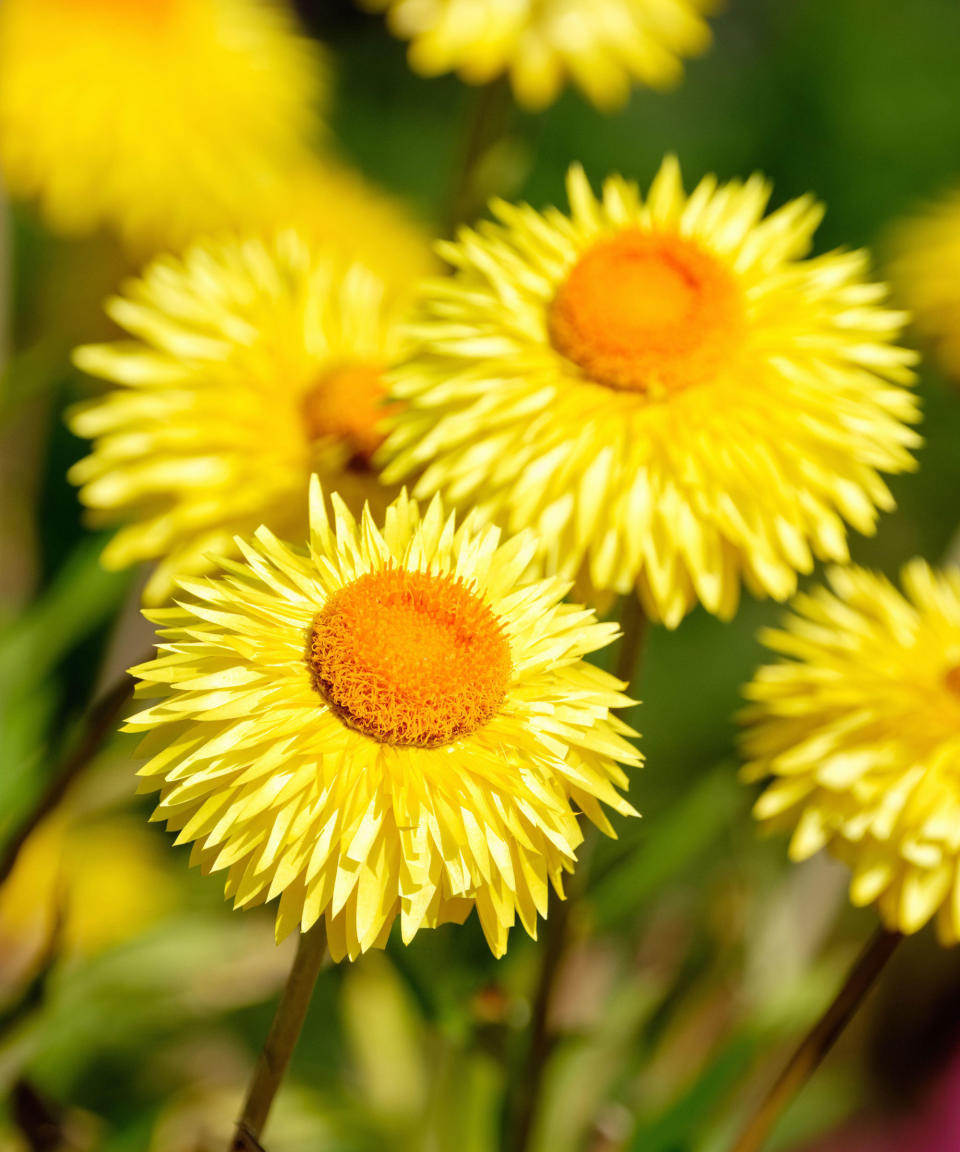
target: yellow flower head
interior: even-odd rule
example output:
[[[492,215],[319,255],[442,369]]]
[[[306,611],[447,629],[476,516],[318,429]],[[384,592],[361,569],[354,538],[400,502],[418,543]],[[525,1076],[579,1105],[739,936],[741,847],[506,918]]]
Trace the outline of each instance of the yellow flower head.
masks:
[[[412,41],[409,53],[411,68],[428,76],[455,70],[467,83],[484,84],[507,72],[517,101],[532,110],[552,104],[568,81],[575,83],[600,110],[612,110],[624,104],[634,83],[662,89],[677,84],[683,76],[682,58],[702,53],[710,43],[710,31],[702,15],[714,7],[712,0],[361,0],[371,10],[387,10],[390,26],[395,35]]]
[[[768,631],[764,643],[787,659],[760,669],[747,690],[746,778],[774,778],[755,806],[756,817],[770,826],[792,828],[791,856],[800,861],[824,847],[852,867],[851,900],[859,906],[875,902],[888,928],[913,933],[935,915],[944,942],[960,940],[960,568],[935,572],[919,559],[903,569],[903,595],[882,576],[857,568],[836,568],[829,573],[830,586],[797,598],[784,631]]]
[[[918,330],[935,344],[945,369],[953,377],[960,378],[960,189],[930,207],[926,212],[900,225],[895,234],[896,257],[891,270],[896,288],[911,309]]]
[[[192,860],[208,871],[227,869],[227,894],[242,908],[278,897],[277,938],[324,918],[334,959],[382,945],[398,915],[406,942],[422,927],[462,921],[475,905],[493,953],[502,954],[516,916],[531,935],[547,909],[548,884],[558,892],[582,838],[577,811],[612,835],[599,801],[626,815],[634,811],[616,790],[628,783],[621,766],[641,759],[624,737],[634,733],[609,711],[627,704],[619,682],[582,659],[612,639],[616,625],[597,623],[590,611],[561,603],[565,583],[527,577],[535,547],[527,533],[500,543],[498,531],[468,518],[458,529],[435,499],[424,515],[404,493],[388,508],[382,533],[367,508],[359,525],[336,495],[332,525],[316,477],[310,489],[310,554],[302,556],[262,527],[252,543],[239,542],[245,562],[225,561],[222,576],[181,583],[191,599],[147,614],[164,636],[158,658],[132,671],[143,680],[138,693],[159,698],[127,724],[130,731],[148,732],[141,747],[145,790],[161,790],[155,817],[194,844]]]
[[[4,0],[0,7],[0,171],[13,196],[39,200],[46,220],[54,230],[79,234],[105,224],[117,229],[135,248],[176,247],[198,233],[244,217],[247,199],[305,151],[316,132],[316,104],[326,83],[316,51],[294,31],[284,7],[262,0]]]
[[[770,189],[759,176],[721,186],[708,176],[686,197],[675,159],[665,160],[645,202],[634,184],[612,176],[598,200],[578,167],[569,174],[570,215],[494,202],[495,223],[484,222],[440,248],[455,274],[427,285],[410,357],[393,373],[392,396],[404,401],[382,451],[386,480],[418,473],[417,496],[442,490],[453,503],[474,503],[512,532],[529,525],[539,532],[550,568],[571,577],[584,565],[595,588],[624,594],[636,587],[648,614],[674,627],[697,600],[724,618],[736,610],[741,580],[755,593],[787,598],[816,557],[846,560],[846,522],[870,534],[879,512],[894,503],[879,473],[910,469],[917,407],[911,391],[913,354],[892,345],[904,317],[879,306],[886,289],[865,280],[866,254],[843,252],[806,259],[822,209],[805,197],[763,216]]]
[[[410,294],[417,279],[436,273],[439,265],[432,251],[432,235],[404,204],[367,179],[362,173],[329,156],[316,157],[292,171],[257,204],[249,203],[245,231],[272,236],[280,227],[294,230],[317,249],[360,261],[377,274],[394,293]]]
[[[176,576],[210,570],[209,553],[231,552],[234,533],[250,533],[262,522],[285,534],[304,533],[303,495],[312,470],[335,482],[358,510],[364,499],[386,499],[368,463],[379,442],[383,371],[398,351],[395,309],[380,279],[360,264],[341,264],[288,230],[269,242],[249,240],[198,244],[182,259],[160,258],[107,307],[110,315],[135,340],[81,348],[74,358],[85,371],[118,385],[117,389],[75,407],[68,418],[75,434],[95,440],[92,453],[72,467],[69,478],[81,487],[81,498],[102,522],[125,522],[104,551],[104,565],[117,569],[145,560],[160,560],[144,594],[148,603],[167,599]]]

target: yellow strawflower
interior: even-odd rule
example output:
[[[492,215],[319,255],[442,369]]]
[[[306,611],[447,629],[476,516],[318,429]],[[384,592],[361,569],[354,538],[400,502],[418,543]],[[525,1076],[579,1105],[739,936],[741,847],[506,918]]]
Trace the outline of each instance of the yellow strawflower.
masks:
[[[687,197],[675,159],[668,158],[643,201],[635,184],[611,176],[598,199],[578,166],[569,173],[570,215],[494,202],[495,222],[483,222],[440,248],[454,275],[427,284],[409,358],[392,374],[391,395],[402,404],[380,456],[388,482],[417,474],[417,496],[439,491],[456,504],[474,504],[510,530],[537,529],[550,570],[572,577],[584,568],[596,589],[624,593],[637,589],[647,614],[673,627],[698,600],[722,618],[734,614],[742,581],[755,594],[787,598],[817,558],[847,559],[846,523],[867,534],[893,499],[879,473],[911,469],[918,407],[911,391],[913,353],[893,345],[905,317],[880,306],[886,289],[865,279],[866,253],[842,251],[807,259],[822,208],[808,196],[763,217],[770,188],[760,176],[723,185],[708,176]]]
[[[367,508],[358,524],[336,495],[331,523],[316,477],[311,485],[309,554],[298,553],[263,527],[218,577],[184,582],[180,605],[147,613],[162,635],[158,658],[135,669],[140,696],[156,697],[126,728],[148,734],[141,744],[143,789],[161,791],[155,817],[193,845],[192,861],[207,871],[227,870],[226,892],[242,908],[278,897],[277,938],[324,918],[334,959],[382,945],[398,916],[406,942],[422,927],[463,921],[475,905],[490,948],[500,956],[516,916],[532,936],[546,911],[549,885],[558,892],[582,839],[578,811],[612,835],[599,801],[626,815],[634,811],[616,790],[628,782],[620,764],[635,765],[641,758],[623,737],[634,734],[609,711],[627,704],[619,682],[582,659],[613,639],[616,625],[597,623],[590,611],[561,603],[565,582],[529,578],[535,545],[527,534],[500,543],[499,532],[470,518],[458,527],[435,500],[423,515],[404,492],[389,508],[381,531]]]
[[[116,569],[147,560],[158,560],[144,595],[149,604],[166,600],[177,576],[210,570],[210,554],[231,552],[235,533],[251,533],[261,522],[294,537],[305,530],[303,495],[312,471],[335,483],[358,511],[365,499],[385,504],[387,496],[368,463],[380,439],[382,372],[398,355],[397,305],[382,281],[363,265],[340,262],[288,230],[269,242],[233,240],[195,245],[182,260],[161,257],[107,306],[110,315],[134,340],[80,348],[74,359],[83,370],[117,385],[115,390],[75,406],[68,418],[74,433],[94,440],[93,451],[68,473],[97,523],[123,523],[104,551],[103,564]]]
[[[857,906],[875,902],[888,929],[914,933],[936,914],[940,938],[952,944],[960,935],[960,567],[936,572],[917,559],[902,571],[903,595],[882,575],[853,567],[830,570],[830,586],[796,598],[784,630],[765,633],[765,644],[786,659],[761,668],[745,692],[750,700],[744,744],[746,779],[774,778],[755,806],[756,817],[770,827],[793,829],[789,854],[798,861],[826,848],[852,868],[851,899]]]
[[[386,283],[392,292],[411,294],[416,280],[438,272],[438,263],[432,251],[432,234],[400,201],[367,179],[363,174],[331,156],[316,157],[290,171],[279,185],[271,187],[260,203],[248,205],[246,231],[271,236],[281,227],[293,229],[319,251],[337,253],[366,265]]]
[[[108,224],[138,250],[178,246],[199,233],[245,219],[248,200],[279,179],[289,165],[300,160],[317,134],[316,107],[326,88],[325,68],[315,48],[297,33],[285,5],[267,0],[4,0],[0,7],[0,172],[13,197],[37,199],[51,229],[77,234]]]
[[[933,343],[947,373],[960,379],[960,191],[954,191],[914,218],[902,223],[895,232],[896,255],[891,268],[892,277],[900,295],[910,308],[918,330]]]
[[[714,7],[712,0],[360,0],[370,10],[387,11],[390,29],[399,37],[410,40],[409,58],[412,69],[428,77],[454,70],[468,83],[485,84],[508,73],[516,100],[529,109],[540,109],[552,103],[569,81],[577,85],[598,108],[609,111],[624,105],[634,84],[664,89],[680,82],[683,73],[682,58],[700,54],[710,44],[710,32],[703,15]]]

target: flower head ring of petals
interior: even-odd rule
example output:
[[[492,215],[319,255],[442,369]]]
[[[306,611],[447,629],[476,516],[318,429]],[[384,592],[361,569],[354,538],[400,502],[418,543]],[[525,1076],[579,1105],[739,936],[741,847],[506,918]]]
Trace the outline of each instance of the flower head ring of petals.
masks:
[[[803,860],[824,847],[852,867],[851,899],[859,906],[874,902],[889,929],[913,933],[936,914],[940,937],[949,944],[960,940],[960,568],[933,571],[921,560],[904,568],[902,594],[882,576],[853,567],[831,570],[830,586],[797,598],[785,630],[766,633],[765,643],[786,659],[760,669],[748,688],[744,747],[747,779],[774,778],[755,806],[756,817],[771,827],[792,829],[791,856]]]
[[[786,599],[815,559],[847,560],[846,525],[871,534],[879,511],[893,506],[881,474],[911,469],[918,410],[911,390],[913,353],[894,346],[905,316],[881,307],[886,289],[865,279],[866,256],[858,251],[807,258],[821,210],[809,197],[797,200],[764,217],[769,188],[759,177],[720,186],[709,176],[687,197],[675,160],[667,159],[644,201],[635,185],[612,176],[598,200],[578,167],[569,174],[570,215],[494,202],[495,222],[482,223],[439,248],[455,275],[426,284],[408,356],[391,375],[391,393],[405,405],[392,418],[381,458],[388,481],[417,475],[417,496],[441,492],[454,503],[475,506],[513,532],[531,526],[541,538],[549,568],[571,578],[584,571],[596,589],[624,593],[637,589],[648,615],[674,627],[697,601],[724,618],[735,612],[742,582],[754,593]]]
[[[81,348],[74,358],[85,371],[118,385],[117,389],[77,406],[69,416],[74,433],[94,440],[93,451],[69,472],[84,502],[102,522],[124,523],[103,554],[109,568],[160,559],[146,592],[147,602],[160,603],[171,592],[176,575],[207,571],[209,554],[230,552],[234,533],[250,534],[261,522],[289,535],[305,531],[302,497],[312,470],[319,470],[359,511],[364,499],[386,501],[368,462],[380,439],[382,372],[398,354],[396,308],[380,280],[360,264],[340,265],[290,231],[270,240],[196,244],[182,260],[162,257],[108,306],[109,314],[137,340]]]
[[[155,698],[127,727],[143,733],[144,789],[161,791],[156,816],[193,846],[193,860],[207,871],[226,870],[227,892],[241,908],[279,897],[278,937],[324,918],[335,958],[382,945],[397,917],[408,942],[421,927],[462,921],[475,905],[492,951],[502,955],[515,918],[533,935],[551,885],[559,894],[582,838],[577,812],[613,835],[600,802],[625,815],[634,811],[617,790],[628,783],[622,766],[639,764],[629,728],[610,711],[628,704],[620,683],[582,658],[612,640],[616,626],[596,622],[591,612],[561,602],[566,585],[558,579],[530,580],[535,543],[525,534],[500,543],[499,532],[470,517],[458,528],[435,500],[424,515],[403,493],[388,509],[382,532],[366,509],[359,525],[336,496],[331,524],[317,481],[313,481],[310,555],[298,554],[263,528],[219,576],[185,582],[181,605],[147,613],[162,629],[158,658],[134,670],[140,695]]]
[[[610,111],[624,104],[634,84],[667,89],[682,79],[682,58],[699,54],[709,46],[710,32],[703,16],[715,6],[710,0],[489,0],[361,0],[368,9],[387,11],[390,27],[398,37],[411,40],[409,57],[412,69],[427,76],[455,70],[468,83],[485,84],[508,73],[516,100],[529,109],[540,109],[554,102],[567,82],[574,82],[599,109]]]
[[[248,198],[279,181],[288,166],[306,156],[317,131],[317,108],[325,83],[316,48],[296,31],[284,5],[257,0],[4,0],[0,7],[0,170],[12,196],[38,200],[49,226],[64,233],[88,232],[104,224],[119,231],[137,252],[180,246],[200,234],[245,222]]]
[[[909,307],[918,330],[933,343],[945,370],[954,380],[960,380],[960,190],[955,190],[917,216],[902,223],[895,230],[893,240],[895,255],[890,271],[899,295]]]

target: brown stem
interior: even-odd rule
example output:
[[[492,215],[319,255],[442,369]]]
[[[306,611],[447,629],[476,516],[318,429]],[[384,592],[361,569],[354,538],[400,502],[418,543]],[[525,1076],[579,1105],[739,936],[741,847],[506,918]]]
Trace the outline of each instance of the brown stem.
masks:
[[[510,119],[512,99],[508,81],[502,77],[477,89],[471,95],[471,104],[462,150],[450,196],[447,224],[447,234],[453,235],[459,225],[471,219],[483,209],[486,196],[478,181],[481,166],[494,147],[505,135]]]
[[[742,1131],[730,1152],[759,1152],[781,1114],[813,1074],[861,1005],[902,938],[901,934],[881,928],[874,935],[857,960],[840,991],[821,1017],[803,1040],[760,1106]]]
[[[621,609],[621,626],[623,633],[617,653],[615,675],[629,686],[635,680],[646,633],[647,619],[637,596],[631,593],[623,598]]]
[[[571,879],[567,900],[556,903],[546,923],[546,937],[543,943],[542,962],[533,1003],[529,1045],[525,1064],[517,1083],[517,1095],[510,1135],[510,1146],[517,1152],[526,1152],[530,1144],[539,1106],[546,1070],[557,1040],[549,1026],[558,982],[571,942],[571,926],[577,903],[585,888],[593,849],[592,826],[588,826],[581,849],[579,869]],[[616,676],[629,684],[638,673],[646,631],[646,619],[636,595],[625,596],[621,609],[621,626],[623,634],[617,655]]]
[[[325,924],[322,918],[310,931],[301,935],[291,971],[249,1086],[242,1113],[229,1152],[260,1152],[262,1147],[259,1141],[275,1097],[283,1079],[302,1029],[317,978],[327,953]]]
[[[88,711],[79,743],[55,771],[38,801],[6,846],[0,856],[0,885],[8,878],[15,865],[21,850],[29,837],[49,814],[58,806],[74,781],[97,752],[106,738],[114,729],[133,691],[134,679],[125,673]]]

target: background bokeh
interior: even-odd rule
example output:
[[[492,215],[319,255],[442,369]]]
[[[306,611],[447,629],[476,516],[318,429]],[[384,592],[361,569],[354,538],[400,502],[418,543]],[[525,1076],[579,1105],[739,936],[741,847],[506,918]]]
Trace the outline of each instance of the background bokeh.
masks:
[[[874,925],[874,913],[848,909],[843,870],[819,859],[799,868],[787,863],[784,843],[758,841],[749,816],[751,793],[737,782],[734,721],[742,687],[761,657],[755,633],[783,610],[747,599],[730,625],[697,610],[675,632],[653,627],[637,687],[646,766],[630,789],[643,821],[617,821],[620,840],[597,845],[585,868],[554,1023],[561,1037],[550,1063],[534,1144],[541,1151],[720,1152],[798,1033],[814,1018]],[[270,913],[231,914],[216,881],[187,871],[187,849],[173,849],[133,795],[132,738],[116,737],[33,842],[0,898],[0,1084],[7,1096],[0,1150],[30,1148],[23,1135],[46,1116],[65,1148],[168,1152],[222,1148],[290,959],[289,947],[274,947]],[[573,92],[539,116],[516,113],[489,173],[497,192],[537,204],[562,203],[565,169],[579,159],[595,183],[612,170],[647,184],[667,150],[679,154],[688,186],[710,171],[725,179],[761,170],[774,181],[774,205],[811,190],[829,206],[817,248],[871,245],[882,275],[892,223],[960,180],[960,7],[952,0],[731,0],[713,21],[715,43],[674,93],[635,92],[623,113],[603,117]],[[86,530],[64,472],[85,450],[63,427],[62,410],[89,387],[68,364],[73,345],[112,334],[100,304],[130,270],[107,239],[57,240],[22,207],[9,208],[0,251],[0,557],[0,839],[8,837],[45,783],[90,699],[150,644],[136,611],[136,575],[103,573],[96,561],[103,540]],[[270,1150],[493,1152],[505,1145],[507,1090],[521,1063],[541,951],[518,932],[504,961],[492,960],[474,918],[324,974],[270,1133]],[[934,1149],[952,1123],[949,1101],[960,1043],[960,966],[925,933],[902,949],[865,1012],[781,1124],[771,1148],[810,1147],[829,1133],[829,1150]],[[410,204],[431,227],[442,232],[473,93],[453,77],[425,81],[408,71],[404,46],[343,0],[300,1],[300,18],[331,49],[336,71],[331,128],[341,154]],[[960,523],[960,394],[927,356],[921,371],[925,440],[917,472],[891,482],[899,506],[873,539],[853,539],[854,559],[893,573],[909,557],[943,558]]]

